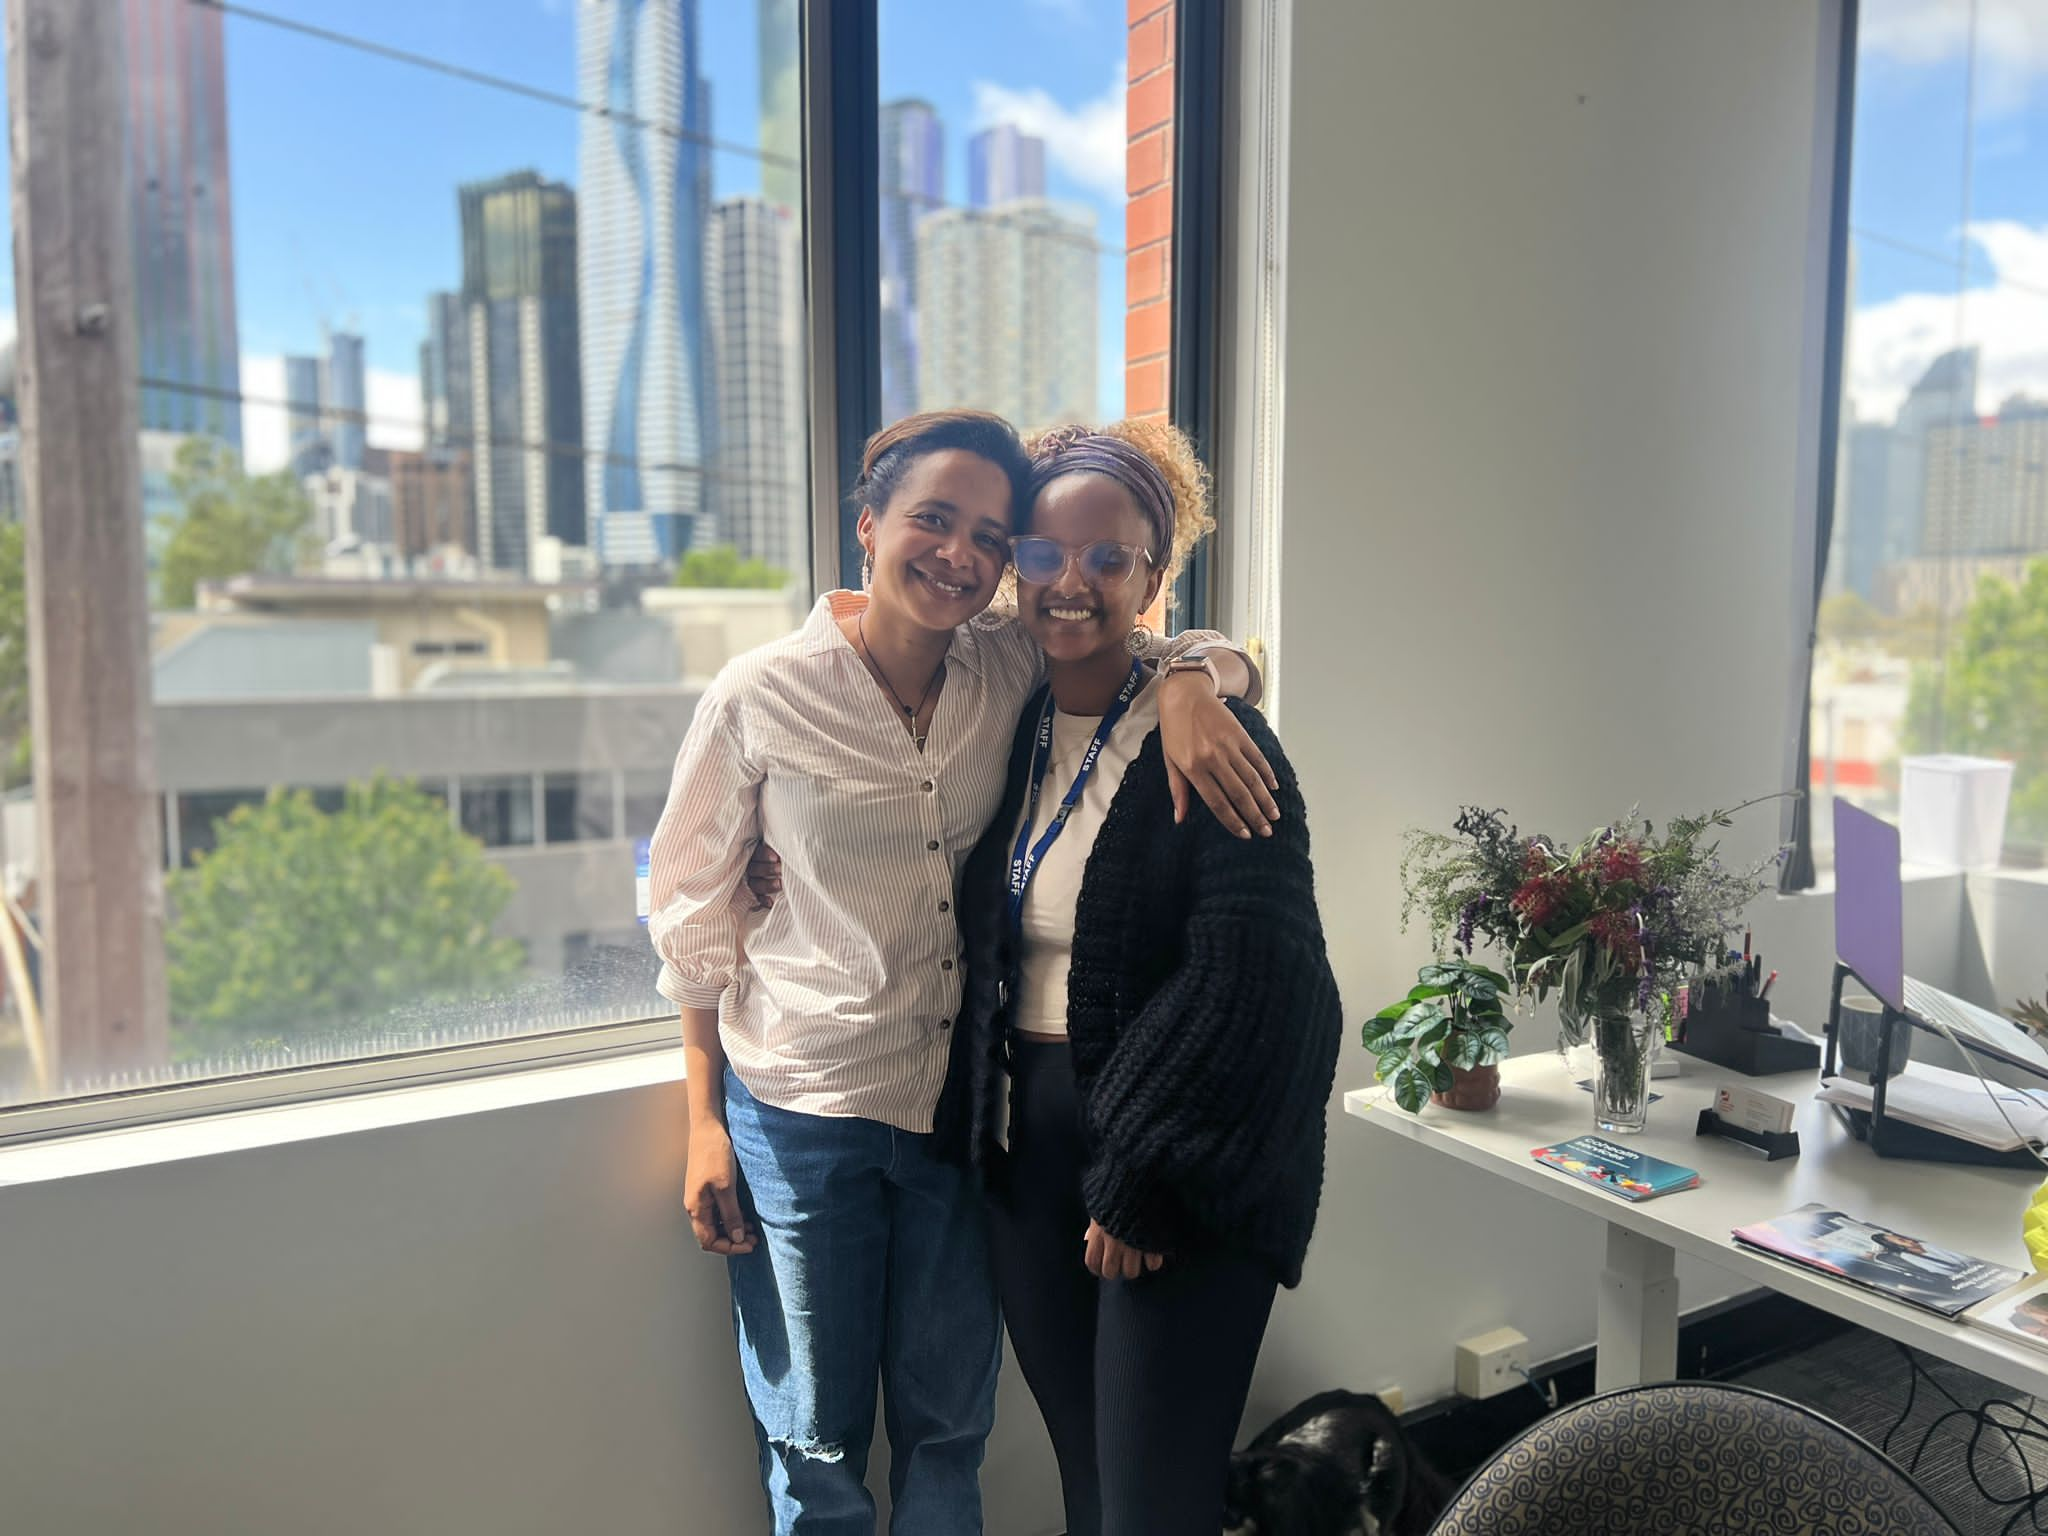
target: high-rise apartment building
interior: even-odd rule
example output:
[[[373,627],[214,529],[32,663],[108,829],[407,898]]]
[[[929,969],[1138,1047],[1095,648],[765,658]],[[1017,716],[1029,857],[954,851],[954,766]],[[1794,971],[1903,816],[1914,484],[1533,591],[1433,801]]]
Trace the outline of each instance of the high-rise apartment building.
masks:
[[[348,332],[335,332],[330,335],[323,403],[327,413],[328,432],[333,444],[335,465],[345,470],[360,470],[363,466],[366,443],[365,417],[367,401],[363,337]]]
[[[595,548],[608,566],[675,560],[690,547],[706,505],[704,472],[715,437],[705,342],[703,256],[710,201],[710,89],[699,70],[699,24],[697,0],[583,0],[578,11],[579,90],[586,106],[579,145],[583,414],[590,452],[586,462],[586,500],[595,524]]]
[[[801,216],[802,199],[800,167],[802,119],[799,0],[756,0],[759,72],[759,146],[764,158],[761,170],[761,195],[767,202]]]
[[[1096,405],[1097,267],[1091,215],[1038,201],[999,205],[992,210],[947,209],[927,216],[918,227],[920,409],[966,406],[995,411],[1024,430],[1094,418]]]
[[[920,398],[918,221],[943,204],[943,128],[932,104],[914,98],[882,104],[879,124],[880,200],[879,259],[882,409],[885,424],[915,411]]]
[[[1928,432],[1924,553],[1933,556],[2029,555],[2048,551],[2048,412],[2023,401],[2009,401],[1996,419],[1933,426]]]
[[[240,378],[224,63],[223,15],[217,10],[180,0],[123,0],[127,67],[125,147],[134,245],[142,429],[209,435],[239,449],[241,438]]]
[[[420,375],[424,440],[429,447],[466,446],[472,429],[467,324],[461,294],[437,292],[427,296],[428,333],[420,348]]]
[[[284,361],[289,467],[295,479],[323,471],[333,460],[333,449],[324,412],[323,361],[317,357],[286,355]]]
[[[1026,199],[1046,198],[1046,143],[1010,124],[998,124],[970,138],[968,145],[968,204],[979,209]]]
[[[464,293],[470,362],[471,430],[478,553],[484,567],[527,573],[535,546],[545,535],[582,545],[586,537],[583,431],[577,302],[577,207],[571,189],[528,170],[460,188]]]
[[[719,201],[714,207],[706,258],[713,359],[721,430],[714,464],[720,537],[745,555],[794,572],[807,554],[799,541],[808,526],[800,239],[794,214],[761,198],[743,197]]]
[[[1898,412],[1890,443],[1890,456],[1887,472],[1887,559],[1908,558],[1928,553],[1928,448],[1930,434],[1936,429],[1975,421],[1979,351],[1967,346],[1937,356],[1915,384]]]

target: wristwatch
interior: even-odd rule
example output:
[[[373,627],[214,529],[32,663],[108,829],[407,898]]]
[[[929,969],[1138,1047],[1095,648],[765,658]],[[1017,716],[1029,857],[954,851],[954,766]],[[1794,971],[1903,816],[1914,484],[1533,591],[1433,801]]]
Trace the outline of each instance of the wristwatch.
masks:
[[[1166,661],[1160,669],[1162,678],[1184,672],[1200,672],[1210,680],[1212,687],[1221,685],[1216,670],[1206,654],[1191,652]]]

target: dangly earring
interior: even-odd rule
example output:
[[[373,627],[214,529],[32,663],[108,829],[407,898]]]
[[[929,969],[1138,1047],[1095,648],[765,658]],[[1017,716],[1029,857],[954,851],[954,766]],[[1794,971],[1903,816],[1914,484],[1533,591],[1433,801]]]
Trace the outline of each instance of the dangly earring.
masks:
[[[1127,636],[1125,643],[1127,650],[1133,657],[1142,659],[1148,654],[1152,638],[1151,633],[1141,625],[1135,625]]]
[[[872,587],[874,571],[874,557],[872,549],[865,549],[861,570],[862,591],[870,591]]]

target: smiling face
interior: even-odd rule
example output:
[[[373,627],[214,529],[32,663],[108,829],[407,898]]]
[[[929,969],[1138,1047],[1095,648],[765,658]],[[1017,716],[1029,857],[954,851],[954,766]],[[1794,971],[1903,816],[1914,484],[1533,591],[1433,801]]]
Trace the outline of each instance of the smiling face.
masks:
[[[1004,471],[988,459],[965,449],[945,449],[923,455],[908,467],[885,509],[862,508],[857,536],[873,558],[871,601],[899,612],[924,629],[949,631],[980,613],[992,599],[1007,561],[1013,489]]]
[[[1070,558],[1057,578],[1044,584],[1018,580],[1018,609],[1024,625],[1052,661],[1075,662],[1112,648],[1121,650],[1139,618],[1156,597],[1164,575],[1157,564],[1140,560],[1129,578],[1106,585],[1091,584],[1079,559]],[[1081,472],[1056,478],[1041,489],[1030,512],[1029,534],[1058,541],[1073,557],[1090,545],[1105,540],[1151,550],[1155,539],[1151,524],[1126,489],[1106,475]]]

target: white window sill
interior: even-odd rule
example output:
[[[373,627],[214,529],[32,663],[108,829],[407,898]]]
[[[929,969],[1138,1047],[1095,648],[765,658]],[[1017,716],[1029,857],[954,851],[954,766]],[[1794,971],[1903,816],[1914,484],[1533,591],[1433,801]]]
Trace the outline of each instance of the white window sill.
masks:
[[[90,1130],[81,1134],[0,1147],[0,1187],[33,1184],[269,1146],[334,1137],[412,1123],[453,1118],[586,1095],[619,1091],[683,1079],[683,1053],[679,1046],[605,1059],[452,1079],[301,1102],[227,1110],[169,1122]]]

